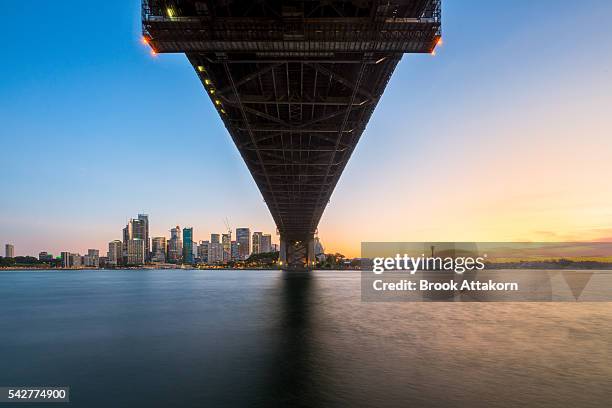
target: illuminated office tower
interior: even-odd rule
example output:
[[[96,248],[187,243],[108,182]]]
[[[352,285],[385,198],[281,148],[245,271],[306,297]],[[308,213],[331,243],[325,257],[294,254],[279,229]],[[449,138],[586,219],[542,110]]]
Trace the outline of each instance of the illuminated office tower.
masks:
[[[261,238],[260,247],[260,252],[263,253],[267,253],[272,251],[272,238],[270,234],[263,234]]]
[[[254,232],[252,236],[252,253],[254,254],[258,254],[265,251],[261,251],[262,232]]]
[[[148,214],[138,214],[138,219],[142,224],[142,235],[141,239],[145,240],[145,261],[150,260],[151,254],[151,247],[149,231],[149,223]]]
[[[210,243],[220,243],[220,235],[218,234],[211,234],[211,238]]]
[[[158,262],[162,263],[166,262],[166,251],[167,245],[165,237],[152,237],[152,241],[151,260],[154,262]]]
[[[240,245],[241,244],[236,241],[231,241],[231,260],[233,261],[241,259],[240,256],[240,250],[239,252]]]
[[[123,255],[122,257],[123,249],[123,242],[119,240],[115,240],[108,243],[108,248],[107,259],[108,257],[107,264],[110,266],[116,266],[122,264],[123,260]]]
[[[128,240],[127,259],[127,265],[141,265],[145,263],[145,243],[143,239],[138,238]]]
[[[5,257],[8,258],[14,258],[14,246],[11,244],[6,244],[5,247]]]
[[[148,217],[145,215],[139,215],[139,219],[130,219],[127,224],[123,231],[123,248],[124,256],[127,256],[127,245],[128,241],[135,239],[141,239],[145,245],[145,251],[148,247],[145,242],[148,237]]]
[[[223,262],[227,262],[231,260],[231,233],[226,233],[228,234],[222,234],[222,242],[221,240],[223,252],[222,259]]]
[[[243,260],[249,257],[250,253],[251,253],[250,249],[250,242],[251,236],[249,228],[236,228],[236,241],[239,245],[238,244],[239,255],[239,259]]]
[[[221,243],[217,242],[211,242],[209,245],[208,263],[211,264],[217,264],[222,262],[223,260],[223,252]]]
[[[187,264],[194,264],[193,249],[193,228],[189,227],[189,228],[185,227],[183,230],[183,262]]]
[[[208,241],[201,241],[197,248],[197,256],[200,262],[205,263],[209,263],[209,252],[210,242]]]
[[[181,236],[181,231],[178,225],[170,230],[171,234],[171,238],[168,242],[167,259],[170,262],[177,263],[181,261],[182,255],[182,248],[183,246]]]

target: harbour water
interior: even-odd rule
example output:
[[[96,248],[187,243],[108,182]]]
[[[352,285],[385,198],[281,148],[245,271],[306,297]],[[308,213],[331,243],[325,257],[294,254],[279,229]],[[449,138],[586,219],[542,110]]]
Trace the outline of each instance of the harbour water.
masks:
[[[612,400],[612,303],[362,303],[359,271],[318,271],[310,273],[287,273],[276,271],[119,270],[115,271],[0,271],[0,386],[70,386],[73,407],[293,407],[297,406],[358,407],[497,407],[518,406],[559,407],[609,407]]]

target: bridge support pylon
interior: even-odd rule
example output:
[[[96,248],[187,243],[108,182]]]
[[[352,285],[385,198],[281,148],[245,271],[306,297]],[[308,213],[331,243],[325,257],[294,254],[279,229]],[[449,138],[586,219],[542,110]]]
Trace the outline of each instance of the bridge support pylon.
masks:
[[[279,254],[279,267],[284,270],[310,270],[315,268],[316,264],[316,260],[314,250],[314,235],[298,239],[286,239],[281,236]]]

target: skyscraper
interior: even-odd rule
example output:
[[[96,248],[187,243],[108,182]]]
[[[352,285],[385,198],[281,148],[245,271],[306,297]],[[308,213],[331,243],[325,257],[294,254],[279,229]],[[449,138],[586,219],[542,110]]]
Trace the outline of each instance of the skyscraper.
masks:
[[[213,234],[215,233],[211,234],[211,238],[210,242],[213,243],[219,243],[220,241],[220,235],[218,234]]]
[[[238,247],[239,253],[239,259],[243,260],[249,257],[251,251],[250,242],[251,236],[249,228],[236,228],[236,240],[239,245]]]
[[[241,244],[236,241],[231,241],[231,260],[235,261],[240,259],[239,249]]]
[[[14,258],[14,246],[11,244],[6,244],[5,247],[5,257],[8,258]]]
[[[170,230],[171,234],[171,238],[168,242],[167,259],[169,262],[178,263],[181,261],[183,244],[181,238],[181,231],[178,225]]]
[[[166,237],[152,237],[152,243],[151,260],[154,262],[159,262],[163,263],[166,262],[166,252],[167,250]]]
[[[253,232],[252,239],[252,253],[254,254],[258,254],[262,252],[261,248],[262,232]]]
[[[71,266],[70,261],[70,253],[68,252],[61,252],[61,262],[62,268],[68,268]]]
[[[143,227],[143,236],[142,238],[145,242],[145,259],[146,261],[150,260],[151,254],[151,247],[149,231],[149,223],[148,214],[138,214],[138,220],[139,220],[144,224]]]
[[[208,261],[209,264],[217,264],[222,262],[223,260],[223,252],[221,243],[217,242],[211,242],[209,246],[209,250]]]
[[[222,258],[223,262],[227,262],[231,260],[231,233],[226,233],[228,234],[222,234],[222,242],[221,240],[223,253]]]
[[[272,252],[272,238],[270,234],[263,234],[261,237],[260,247],[260,251],[261,253],[265,253]]]
[[[141,265],[145,263],[145,243],[143,239],[138,238],[128,240],[127,259],[127,265]]]
[[[128,248],[128,241],[135,239],[141,239],[145,245],[145,251],[147,250],[146,241],[148,238],[148,216],[141,214],[138,219],[130,219],[127,224],[123,231],[123,250],[124,256],[127,256]]]
[[[186,226],[183,230],[183,262],[189,264],[194,264],[193,253],[193,228],[189,227],[188,229]]]
[[[210,242],[208,241],[201,241],[199,246],[198,244],[198,251],[197,255],[198,257],[200,262],[205,263],[209,263],[209,252]]]
[[[108,259],[107,264],[110,266],[116,266],[122,264],[123,243],[119,240],[115,240],[108,243],[108,250],[107,257]]]

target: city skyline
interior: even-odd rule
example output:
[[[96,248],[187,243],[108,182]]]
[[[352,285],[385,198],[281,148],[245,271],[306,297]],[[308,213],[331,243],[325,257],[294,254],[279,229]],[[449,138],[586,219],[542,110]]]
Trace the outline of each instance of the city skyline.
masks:
[[[137,218],[128,218],[122,233],[121,239],[115,239],[110,241],[101,249],[97,247],[95,249],[105,254],[107,249],[110,256],[112,244],[117,243],[121,245],[121,250],[123,256],[127,255],[127,245],[130,240],[141,240],[143,244],[142,252],[145,260],[155,262],[156,245],[162,245],[166,256],[170,249],[165,246],[171,243],[176,230],[180,248],[176,249],[181,254],[179,258],[186,263],[192,263],[194,258],[185,258],[187,254],[195,255],[201,243],[207,243],[214,242],[215,238],[229,233],[231,244],[239,242],[243,245],[239,254],[241,258],[246,259],[249,255],[268,251],[260,250],[268,247],[272,250],[279,245],[272,237],[272,233],[257,231],[252,232],[250,227],[235,227],[234,232],[220,233],[212,231],[204,235],[204,238],[198,239],[194,234],[194,228],[187,226],[181,227],[177,225],[169,229],[166,235],[150,234],[149,214],[138,213]],[[56,252],[47,248],[53,245],[26,253],[16,251],[14,242],[3,242],[4,257],[27,256],[38,257],[43,254],[47,257],[60,258],[62,253],[78,254],[92,251],[92,245],[83,244],[83,250],[76,250],[72,248],[62,248]],[[258,239],[267,242],[267,246],[260,243],[255,247],[252,243],[257,233]],[[138,222],[146,218],[146,226],[139,227]],[[247,235],[242,234],[241,238],[238,242],[239,231],[247,231]],[[189,234],[189,240],[184,237],[187,230]],[[184,244],[189,241],[189,247]]]
[[[612,10],[612,4],[604,1],[578,10],[572,1],[500,4],[444,2],[443,44],[434,55],[406,56],[399,65],[320,222],[319,233],[329,248],[351,257],[358,256],[360,241],[553,241],[612,240],[612,191],[605,187],[606,175],[612,174],[611,126],[607,112],[611,105],[612,29],[605,18]],[[140,3],[111,1],[89,6],[74,2],[42,3],[24,1],[4,5],[5,23],[0,30],[7,39],[0,79],[0,110],[2,147],[8,152],[0,163],[7,191],[0,205],[0,242],[14,243],[17,255],[45,250],[56,254],[69,247],[83,254],[89,247],[102,248],[116,237],[115,225],[136,209],[155,215],[155,226],[190,225],[197,231],[225,231],[222,220],[230,214],[234,225],[250,225],[251,231],[275,231],[274,223],[252,179],[186,59],[179,55],[152,56],[140,40]],[[151,236],[167,236],[167,230],[152,228]],[[582,26],[581,31],[566,30],[567,26]],[[481,23],[467,26],[464,21],[475,19]],[[135,157],[143,164],[134,168]],[[113,31],[99,28],[111,24]]]

